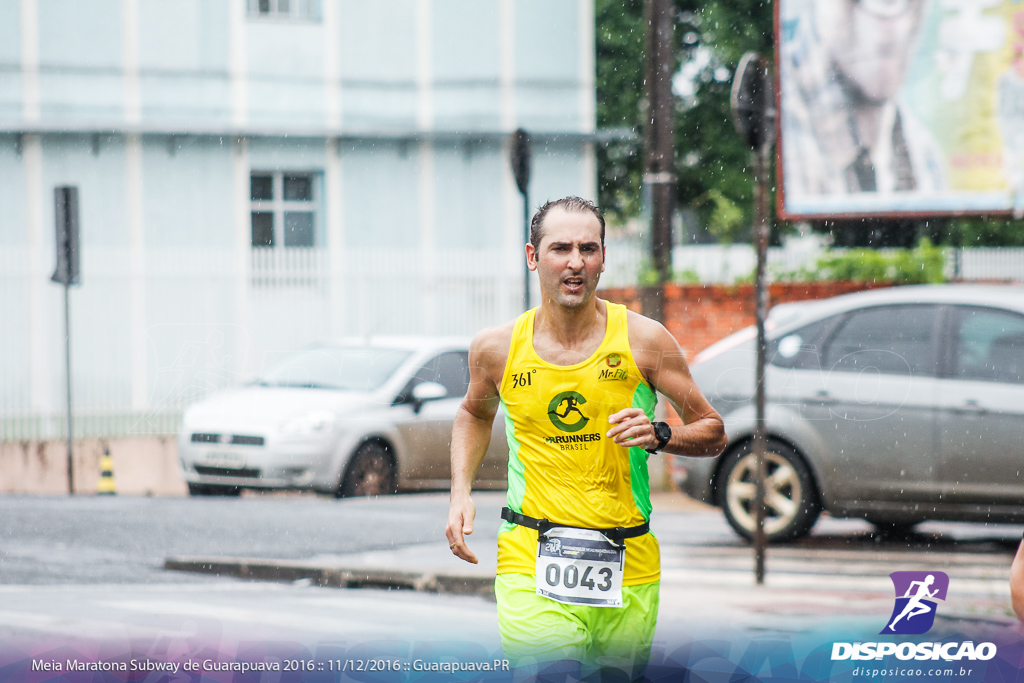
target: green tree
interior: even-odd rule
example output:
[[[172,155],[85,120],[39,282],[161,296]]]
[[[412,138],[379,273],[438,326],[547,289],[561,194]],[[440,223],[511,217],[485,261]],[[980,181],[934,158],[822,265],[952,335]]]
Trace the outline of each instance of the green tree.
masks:
[[[1004,216],[995,216],[991,217],[963,217],[930,222],[928,232],[934,241],[945,246],[965,247],[986,246],[996,247],[1001,246],[1024,246],[1024,221],[1014,220]]]
[[[643,0],[595,0],[595,11],[597,118],[598,129],[614,131],[616,137],[597,147],[596,155],[598,170],[598,200],[610,219],[619,223],[641,212],[642,146],[642,115],[645,26],[643,19]]]
[[[678,15],[676,33],[678,60],[673,69],[682,68],[693,88],[676,99],[676,170],[678,181],[678,207],[696,210],[702,223],[720,241],[749,240],[752,220],[753,182],[750,152],[733,128],[729,98],[734,71],[744,52],[755,51],[774,60],[773,3],[762,0],[674,0]],[[645,29],[642,0],[595,0],[596,37],[597,123],[613,139],[597,149],[599,201],[614,223],[637,216],[641,210],[643,159],[643,84]],[[898,221],[884,220],[832,221],[813,223],[815,230],[832,233],[838,245],[912,246],[923,236],[942,246],[1024,246],[1024,222],[1003,217],[963,218]],[[788,226],[778,224],[774,216],[775,199],[772,187],[771,205],[774,242]],[[774,168],[769,176],[774,186]],[[633,136],[622,140],[623,133]]]
[[[679,207],[694,209],[717,237],[725,241],[749,238],[753,182],[750,152],[733,128],[729,102],[732,74],[743,53],[751,49],[771,57],[773,40],[773,5],[761,0],[734,0],[706,2],[675,0],[678,17],[676,35],[678,60],[673,69],[685,64],[693,91],[676,100],[676,165]],[[619,2],[596,0],[596,39],[597,115],[599,128],[632,132],[633,140],[612,141],[598,148],[599,201],[613,220],[621,220],[640,214],[643,161],[643,69],[645,30],[642,0]]]
[[[693,0],[677,0],[683,21],[679,27],[681,31],[695,34],[696,43],[684,53],[691,63],[683,71],[692,75],[692,95],[680,98],[677,108],[676,131],[678,198],[679,206],[697,209],[702,222],[716,238],[722,241],[749,240],[753,216],[753,174],[751,152],[734,129],[730,105],[732,79],[738,62],[746,51],[755,51],[771,59],[773,55],[773,5],[759,0],[736,0],[705,2]],[[723,223],[722,214],[734,216],[731,221]],[[704,201],[704,197],[714,197],[714,202]]]

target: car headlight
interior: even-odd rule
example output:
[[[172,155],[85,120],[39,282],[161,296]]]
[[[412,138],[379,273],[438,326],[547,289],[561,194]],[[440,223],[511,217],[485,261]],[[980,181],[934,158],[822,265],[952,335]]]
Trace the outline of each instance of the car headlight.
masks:
[[[281,433],[288,435],[304,435],[324,433],[328,432],[333,428],[335,421],[335,415],[329,411],[323,410],[313,412],[290,419],[283,423],[281,427]]]

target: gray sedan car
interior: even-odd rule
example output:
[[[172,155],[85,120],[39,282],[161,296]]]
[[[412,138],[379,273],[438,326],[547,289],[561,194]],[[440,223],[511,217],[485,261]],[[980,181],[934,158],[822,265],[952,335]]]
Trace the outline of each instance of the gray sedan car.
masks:
[[[861,517],[884,529],[908,529],[924,519],[1024,523],[1024,288],[1018,286],[932,285],[892,288],[773,307],[767,325],[766,418],[769,437],[766,532],[770,540],[792,539],[808,533],[823,509],[836,517]],[[730,445],[719,459],[677,459],[683,491],[695,498],[721,507],[735,532],[749,539],[754,529],[752,435],[755,424],[755,329],[747,327],[696,355],[691,372],[725,422]]]
[[[256,382],[212,395],[186,410],[178,441],[182,473],[192,495],[237,495],[241,489],[305,489],[342,496],[379,495],[401,490],[447,488],[450,484],[450,443],[453,419],[469,384],[468,339],[376,338],[344,340],[303,349],[262,375]],[[490,446],[475,484],[477,488],[503,489],[506,485],[507,447],[501,414],[495,420]]]

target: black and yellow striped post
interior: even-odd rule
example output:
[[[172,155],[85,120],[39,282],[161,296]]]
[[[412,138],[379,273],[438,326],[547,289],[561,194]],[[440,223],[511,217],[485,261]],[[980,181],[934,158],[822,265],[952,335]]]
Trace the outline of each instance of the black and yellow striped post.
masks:
[[[113,473],[113,464],[108,447],[101,458],[100,465],[101,472],[97,487],[97,491],[98,495],[116,495],[116,488]]]

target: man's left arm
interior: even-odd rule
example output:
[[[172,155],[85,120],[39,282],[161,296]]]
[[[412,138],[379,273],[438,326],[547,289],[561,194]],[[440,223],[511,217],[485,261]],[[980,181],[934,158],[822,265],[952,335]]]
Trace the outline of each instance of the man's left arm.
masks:
[[[631,351],[642,373],[655,389],[666,396],[675,406],[684,424],[672,427],[671,439],[661,450],[674,454],[690,456],[715,456],[721,453],[727,443],[722,418],[706,399],[693,379],[680,346],[667,330],[659,323],[635,314],[629,319]],[[656,448],[658,441],[653,425],[641,409],[629,408],[612,415],[609,420],[613,425],[606,435],[620,445],[628,447],[637,446],[647,449]]]

